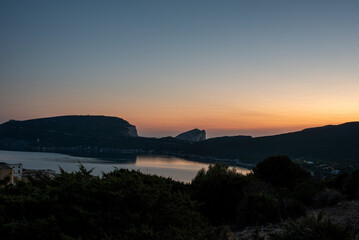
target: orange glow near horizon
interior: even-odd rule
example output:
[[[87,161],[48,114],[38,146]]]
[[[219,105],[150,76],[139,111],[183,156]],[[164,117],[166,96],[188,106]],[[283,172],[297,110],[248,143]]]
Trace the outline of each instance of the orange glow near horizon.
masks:
[[[181,132],[195,128],[206,129],[209,137],[228,135],[244,135],[261,136],[301,130],[305,128],[315,127],[332,124],[339,124],[352,121],[359,121],[358,101],[354,101],[353,91],[341,98],[331,98],[321,95],[315,98],[308,98],[295,96],[291,97],[286,96],[284,101],[282,97],[266,95],[254,99],[247,96],[234,96],[227,98],[222,97],[220,101],[215,98],[208,97],[204,100],[190,98],[179,101],[170,99],[165,103],[151,99],[147,101],[129,101],[124,103],[115,98],[90,101],[71,99],[60,101],[39,101],[25,102],[22,106],[21,116],[17,116],[16,105],[9,119],[1,119],[5,122],[10,119],[22,120],[63,115],[101,115],[121,117],[136,126],[140,136],[148,136],[161,137],[169,135],[173,136]],[[109,106],[108,102],[114,103]]]
[[[103,115],[120,117],[135,125],[141,136],[149,136],[160,137],[169,135],[173,136],[181,132],[195,128],[206,129],[209,137],[228,135],[245,135],[260,136],[300,130],[307,128],[359,120],[359,82],[354,82],[352,78],[344,79],[338,84],[336,78],[329,79],[323,86],[325,76],[314,82],[288,83],[268,77],[269,81],[266,85],[254,84],[239,84],[232,80],[222,84],[194,85],[178,82],[165,83],[160,89],[149,89],[145,86],[139,86],[136,90],[136,95],[131,92],[118,92],[118,88],[108,89],[88,88],[80,86],[69,88],[65,91],[45,91],[40,88],[34,93],[20,92],[19,97],[6,99],[2,102],[6,108],[0,109],[1,122],[11,119],[21,120],[62,115]]]

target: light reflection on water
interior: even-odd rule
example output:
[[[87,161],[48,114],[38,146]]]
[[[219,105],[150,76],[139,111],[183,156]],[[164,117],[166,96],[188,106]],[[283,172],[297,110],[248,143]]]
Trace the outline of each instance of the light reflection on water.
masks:
[[[144,173],[150,174],[154,174],[165,177],[170,177],[175,180],[186,182],[190,182],[196,175],[199,170],[203,168],[207,169],[209,164],[187,160],[182,158],[166,156],[138,155],[127,158],[116,158],[106,159],[82,157],[72,156],[64,154],[55,153],[33,152],[4,151],[0,150],[0,162],[13,163],[22,163],[25,169],[51,169],[59,173],[61,168],[68,172],[78,171],[80,161],[87,169],[93,169],[93,174],[101,176],[104,171],[106,173],[112,171],[117,167],[132,170],[139,170]],[[236,167],[237,171],[243,174],[247,174],[250,170],[244,168]]]

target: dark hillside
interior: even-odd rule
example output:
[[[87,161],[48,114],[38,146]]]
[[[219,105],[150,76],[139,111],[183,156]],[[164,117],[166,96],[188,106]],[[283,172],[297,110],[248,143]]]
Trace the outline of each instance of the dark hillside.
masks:
[[[329,161],[354,162],[359,162],[359,122],[350,122],[345,124],[306,129],[302,131],[265,137],[260,137],[254,138],[241,136],[216,138],[207,140],[199,143],[195,143],[189,146],[185,151],[206,156],[213,156],[221,158],[236,158],[248,162],[257,162],[271,155],[287,155],[293,158],[298,158],[317,159]]]
[[[139,150],[152,151],[166,151],[176,149],[178,145],[187,144],[182,141],[174,138],[165,138],[163,139],[138,137],[136,127],[121,118],[102,116],[61,116],[57,117],[45,118],[22,121],[16,121],[12,120],[0,125],[0,149],[27,150],[44,150],[57,151],[65,149],[75,149],[75,151],[79,151],[91,149],[93,153],[105,149],[110,149],[111,152],[119,150],[128,150],[135,151]]]
[[[332,162],[359,165],[359,122],[352,122],[339,125],[333,125],[306,129],[301,131],[271,136],[253,138],[249,136],[242,136],[214,138],[196,142],[185,141],[170,137],[164,138],[153,138],[137,137],[136,127],[121,118],[101,116],[63,116],[58,117],[38,119],[23,121],[10,121],[0,125],[0,149],[29,150],[40,150],[45,148],[49,151],[55,151],[60,148],[91,149],[111,149],[116,151],[129,150],[133,152],[145,152],[165,154],[178,154],[189,157],[198,157],[212,158],[232,159],[250,163],[256,163],[268,156],[275,155],[287,155],[294,159],[302,159],[319,162]]]
[[[120,118],[103,116],[60,116],[58,117],[43,118],[23,121],[17,121],[11,120],[1,125],[1,129],[17,131],[17,133],[22,131],[26,134],[27,132],[32,133],[38,132],[39,133],[60,134],[64,134],[76,136],[90,136],[105,137],[128,136],[137,137],[136,127],[130,124],[126,121]]]

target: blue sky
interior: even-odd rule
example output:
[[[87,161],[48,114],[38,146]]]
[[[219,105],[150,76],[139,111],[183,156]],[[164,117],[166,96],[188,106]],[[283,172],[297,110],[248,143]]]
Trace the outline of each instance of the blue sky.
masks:
[[[101,114],[121,117],[136,125],[140,134],[147,136],[167,136],[196,127],[206,129],[210,136],[248,134],[263,135],[294,130],[316,125],[333,124],[359,119],[359,1],[257,1],[246,1],[0,1],[0,123],[12,119],[23,119],[70,114]]]

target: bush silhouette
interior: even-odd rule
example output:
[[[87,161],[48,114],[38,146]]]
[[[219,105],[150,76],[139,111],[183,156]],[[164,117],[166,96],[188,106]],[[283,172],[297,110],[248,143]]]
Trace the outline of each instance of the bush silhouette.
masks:
[[[357,199],[359,198],[359,169],[357,170],[356,170],[350,174],[348,176],[344,181],[343,186],[343,192],[351,198],[354,199],[354,198]]]
[[[254,175],[265,182],[269,183],[277,188],[287,188],[292,189],[298,182],[307,178],[311,175],[299,166],[299,165],[294,163],[289,157],[285,156],[273,156],[264,160],[256,165],[253,169]]]
[[[210,223],[216,225],[220,225],[224,223],[230,223],[235,222],[236,216],[235,210],[239,200],[243,197],[242,188],[245,182],[245,176],[237,173],[233,170],[229,169],[228,165],[224,164],[216,164],[214,165],[210,165],[207,171],[203,169],[199,172],[192,182],[191,186],[192,188],[192,197],[200,203],[200,207],[201,213],[209,219]]]
[[[243,226],[263,224],[265,223],[279,221],[280,219],[280,207],[278,199],[274,196],[266,193],[249,193],[251,194],[246,194],[239,204],[237,212],[237,224],[239,227]]]
[[[69,173],[62,171],[61,175],[57,176],[53,179],[47,178],[33,179],[27,183],[22,182],[13,187],[0,188],[0,229],[1,239],[23,239],[25,235],[37,239],[147,239],[151,240],[168,239],[215,239],[214,230],[200,214],[198,210],[198,206],[189,196],[187,186],[183,183],[160,177],[147,175],[138,172],[121,169],[105,174],[101,178],[93,176],[84,167],[75,173]]]

